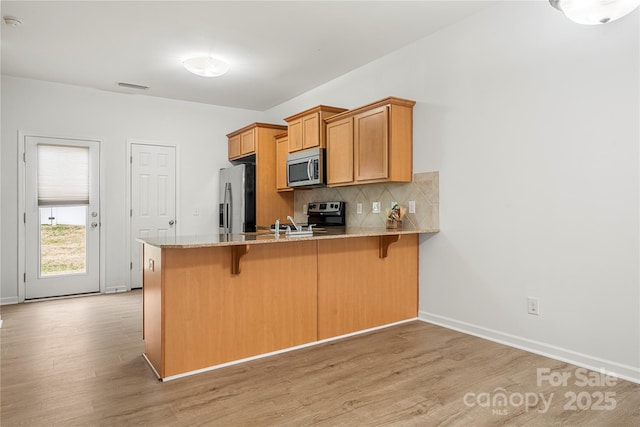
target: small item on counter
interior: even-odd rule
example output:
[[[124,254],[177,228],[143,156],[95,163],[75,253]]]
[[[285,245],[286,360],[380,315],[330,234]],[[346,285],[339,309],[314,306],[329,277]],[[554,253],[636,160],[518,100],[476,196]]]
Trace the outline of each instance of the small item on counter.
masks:
[[[394,203],[391,209],[386,209],[386,228],[391,229],[402,228],[402,219],[406,213],[406,208],[400,206],[396,203]]]

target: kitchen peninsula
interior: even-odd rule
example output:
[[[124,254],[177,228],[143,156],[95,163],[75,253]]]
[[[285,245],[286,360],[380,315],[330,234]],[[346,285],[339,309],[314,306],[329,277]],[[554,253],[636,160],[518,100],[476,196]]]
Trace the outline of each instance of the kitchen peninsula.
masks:
[[[400,228],[396,229],[347,227],[294,238],[267,232],[177,237],[173,239],[143,239],[144,321],[145,356],[159,378],[166,380],[207,370],[218,365],[292,348],[416,318],[418,307],[418,233],[437,233],[437,229]]]

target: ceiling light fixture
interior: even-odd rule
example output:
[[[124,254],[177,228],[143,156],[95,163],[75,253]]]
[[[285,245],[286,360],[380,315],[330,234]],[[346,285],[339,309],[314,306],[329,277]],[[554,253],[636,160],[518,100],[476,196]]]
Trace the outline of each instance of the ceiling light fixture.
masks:
[[[591,25],[604,24],[620,18],[630,13],[640,6],[640,0],[549,0],[550,4],[557,9],[563,12],[568,18],[577,23],[587,25]]]
[[[220,59],[207,56],[202,56],[200,57],[195,57],[187,59],[183,63],[184,67],[189,71],[194,74],[205,77],[215,77],[223,75],[229,71],[230,65]]]

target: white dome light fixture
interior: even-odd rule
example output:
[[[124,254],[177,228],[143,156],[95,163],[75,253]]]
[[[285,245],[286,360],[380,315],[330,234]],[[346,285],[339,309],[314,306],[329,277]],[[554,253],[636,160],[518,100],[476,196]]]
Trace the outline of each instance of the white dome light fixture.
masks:
[[[591,25],[604,24],[620,18],[630,13],[640,6],[640,0],[549,0],[550,4],[557,9],[563,12],[568,18],[577,23],[587,25]]]
[[[206,56],[200,56],[187,59],[183,63],[184,67],[189,71],[194,74],[205,77],[217,77],[226,74],[230,68],[229,64],[217,58]]]

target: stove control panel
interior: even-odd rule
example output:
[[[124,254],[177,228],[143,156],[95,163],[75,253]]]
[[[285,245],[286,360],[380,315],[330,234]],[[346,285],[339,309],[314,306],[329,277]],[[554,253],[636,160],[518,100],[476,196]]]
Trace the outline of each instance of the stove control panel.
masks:
[[[330,202],[312,202],[308,204],[308,214],[329,213],[333,213],[338,214],[344,210],[344,202],[340,201],[334,201]]]

